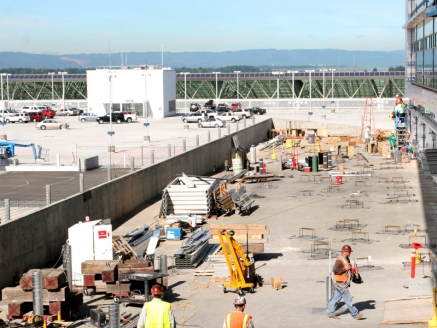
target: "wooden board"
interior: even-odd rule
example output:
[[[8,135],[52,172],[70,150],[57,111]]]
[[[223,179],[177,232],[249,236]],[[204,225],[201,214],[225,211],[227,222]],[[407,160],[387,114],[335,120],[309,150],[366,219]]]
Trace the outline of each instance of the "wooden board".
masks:
[[[243,230],[249,229],[251,230],[266,229],[266,225],[243,224],[211,224],[210,227],[210,229],[221,230],[240,230],[245,229]]]
[[[270,230],[266,229],[226,229],[227,231],[231,230],[234,231],[235,235],[240,235],[248,233],[250,235],[257,235],[270,234]],[[213,235],[217,235],[219,231],[224,230],[222,229],[216,229],[210,228],[209,231],[209,233]]]
[[[84,262],[82,262],[81,267],[82,274],[101,274],[106,267],[106,264],[118,263],[118,261],[116,260],[88,260]]]
[[[247,237],[250,240],[259,240],[263,239],[263,235],[262,234],[258,235],[248,235],[248,236],[241,234],[237,234],[233,236],[234,239],[239,240],[246,240]],[[216,234],[214,234],[213,237],[213,239],[219,239],[219,236]]]
[[[105,267],[103,271],[102,272],[102,281],[105,282],[114,282],[117,280],[118,274],[118,263],[109,263],[109,265]]]
[[[430,297],[426,297],[422,298],[394,299],[385,301],[382,325],[417,324],[427,324],[432,317],[433,311],[433,299]]]
[[[120,286],[120,282],[116,282],[116,283],[107,284],[106,287],[106,293],[111,294],[119,293],[120,289],[119,284]],[[131,285],[131,283],[129,282],[124,282],[126,283],[121,283],[121,292],[126,292],[130,291]]]
[[[63,269],[41,269],[42,277],[43,289],[56,290],[65,286],[67,282],[65,273]],[[36,269],[31,269],[23,275],[20,279],[20,286],[23,290],[28,291],[32,291],[32,272]]]
[[[9,302],[15,301],[20,302],[33,302],[33,296],[31,291],[24,291],[18,286],[16,287],[7,287],[2,290],[2,301]],[[49,291],[43,288],[43,297],[44,303],[51,301],[66,301],[68,298],[69,291],[68,287],[64,287],[57,291]]]
[[[260,242],[257,240],[252,242],[254,242],[254,243],[250,243],[249,241],[248,250],[249,248],[249,253],[257,254],[262,253],[264,253],[264,243],[255,243],[256,242]],[[219,244],[219,240],[211,240],[210,238],[209,243],[210,244]],[[246,249],[246,244],[240,243],[245,254],[247,252]],[[228,247],[228,251],[229,253],[229,249]]]

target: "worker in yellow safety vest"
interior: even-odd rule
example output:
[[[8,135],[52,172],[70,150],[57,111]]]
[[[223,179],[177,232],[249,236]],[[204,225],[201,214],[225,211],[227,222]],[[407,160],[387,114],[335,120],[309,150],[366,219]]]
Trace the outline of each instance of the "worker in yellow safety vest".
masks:
[[[333,267],[335,292],[330,301],[329,301],[327,314],[328,318],[337,320],[341,318],[334,314],[337,305],[342,298],[354,319],[361,319],[363,315],[352,303],[352,298],[350,293],[348,289],[352,276],[354,268],[351,265],[349,257],[352,251],[351,247],[348,245],[343,245],[341,256],[338,257]]]
[[[155,285],[151,288],[152,300],[145,303],[140,315],[138,323],[136,328],[175,328],[176,324],[173,312],[169,303],[162,300],[162,295],[163,295],[161,286]]]
[[[234,302],[235,311],[225,316],[224,322],[223,324],[223,328],[254,328],[252,317],[250,315],[244,314],[244,310],[246,305],[246,299],[243,297],[238,297]]]

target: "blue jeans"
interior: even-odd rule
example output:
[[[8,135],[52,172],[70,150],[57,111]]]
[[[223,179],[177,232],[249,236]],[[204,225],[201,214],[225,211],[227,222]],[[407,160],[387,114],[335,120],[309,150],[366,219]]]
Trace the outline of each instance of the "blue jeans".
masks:
[[[347,306],[348,309],[353,317],[355,318],[359,313],[358,309],[352,304],[352,298],[348,288],[347,287],[344,291],[340,291],[336,288],[333,296],[328,306],[328,311],[327,316],[329,317],[333,315],[336,309],[336,307],[339,302],[342,298]]]

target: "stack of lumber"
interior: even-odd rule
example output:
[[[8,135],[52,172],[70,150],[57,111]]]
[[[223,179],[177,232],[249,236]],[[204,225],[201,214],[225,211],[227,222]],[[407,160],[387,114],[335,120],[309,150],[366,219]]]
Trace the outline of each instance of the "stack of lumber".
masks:
[[[51,321],[55,319],[59,310],[63,319],[70,318],[71,315],[78,312],[79,308],[83,303],[83,294],[70,292],[68,287],[65,273],[63,269],[42,269],[43,294],[43,304],[45,305],[44,316],[47,321]],[[33,309],[32,277],[32,272],[36,269],[31,269],[21,277],[19,286],[15,287],[7,287],[2,290],[2,301],[8,303],[7,319],[22,318],[30,313],[27,313]]]
[[[271,232],[266,228],[266,225],[242,224],[212,224],[211,223],[209,233],[214,237],[208,241],[211,244],[218,244],[220,243],[218,235],[218,232],[223,230],[230,231],[234,231],[233,237],[236,241],[240,243],[245,253],[247,252],[255,254],[264,252],[264,245],[268,240],[263,237]]]
[[[98,293],[105,293],[113,295],[120,295],[125,296],[134,290],[142,290],[144,285],[143,283],[135,282],[123,277],[129,274],[148,272],[154,272],[154,268],[144,259],[129,259],[122,263],[115,260],[88,260],[82,263],[81,271],[84,277],[84,289],[91,289]],[[167,287],[168,281],[164,277],[164,286]]]

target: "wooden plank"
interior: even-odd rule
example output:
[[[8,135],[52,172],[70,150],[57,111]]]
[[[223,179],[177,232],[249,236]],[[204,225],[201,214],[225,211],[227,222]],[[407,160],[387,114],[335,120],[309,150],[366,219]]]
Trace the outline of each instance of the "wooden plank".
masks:
[[[263,239],[263,235],[262,234],[258,235],[251,235],[247,236],[242,234],[237,234],[233,236],[231,236],[235,239],[241,240],[245,240],[247,237],[250,240],[259,240]],[[219,239],[219,236],[217,235],[213,235],[213,239]]]
[[[382,325],[418,324],[425,324],[432,318],[433,308],[433,299],[429,297],[424,298],[413,298],[403,299],[385,300],[383,317],[382,320]]]
[[[267,243],[268,240],[264,238],[264,239],[257,240],[253,240],[249,239],[248,242],[250,244],[257,244],[261,243],[263,244]],[[209,244],[220,244],[220,240],[218,239],[209,239]],[[236,241],[241,244],[241,245],[246,244],[247,240],[245,239],[237,239]],[[226,244],[226,239],[225,242]]]
[[[67,282],[65,273],[63,269],[41,269],[42,276],[43,288],[51,290],[56,290],[66,285]],[[32,291],[32,272],[36,269],[31,269],[23,275],[20,279],[20,286],[23,290],[28,291]]]
[[[118,282],[112,283],[107,283],[106,286],[106,293],[111,294],[119,293],[120,289],[121,288],[121,292],[126,292],[130,291],[131,285],[131,284],[132,283],[128,282],[121,283],[117,281]],[[121,287],[120,286],[121,284]]]
[[[230,229],[226,231],[232,230],[233,232],[234,230],[235,235],[246,235],[246,233],[254,235],[270,234],[270,230],[266,229],[251,229],[247,230],[243,228],[244,229]],[[210,234],[218,234],[219,230],[220,231],[224,229],[216,229],[210,228],[209,231]]]
[[[118,276],[118,263],[110,263],[109,265],[105,267],[105,268],[102,272],[102,281],[105,282],[114,282],[117,280]]]
[[[132,267],[139,268],[148,267],[150,266],[149,262],[143,259],[133,259],[131,260],[127,260],[123,263],[118,263],[118,268]]]
[[[251,253],[255,254],[264,253],[264,243],[253,243],[249,243],[249,251],[247,252]],[[247,251],[245,250],[247,249],[246,244],[244,244],[240,243],[245,254]],[[209,243],[212,244],[216,241],[218,244],[219,242],[219,240],[211,240],[210,238]],[[229,253],[229,250],[228,245],[226,245],[228,250]],[[255,241],[257,242],[259,240]]]
[[[118,261],[116,260],[88,260],[84,262],[82,262],[81,267],[82,274],[101,274],[102,272],[105,268],[107,263],[111,264],[112,263],[118,263]]]
[[[209,229],[223,230],[246,229],[254,230],[261,229],[266,229],[266,225],[243,224],[242,224],[211,224]]]
[[[20,302],[33,302],[33,296],[31,291],[24,291],[18,286],[16,287],[7,287],[2,290],[2,301],[9,302],[15,301]],[[68,298],[69,291],[68,287],[64,287],[57,291],[49,291],[43,288],[43,297],[44,303],[51,301],[66,301]]]

